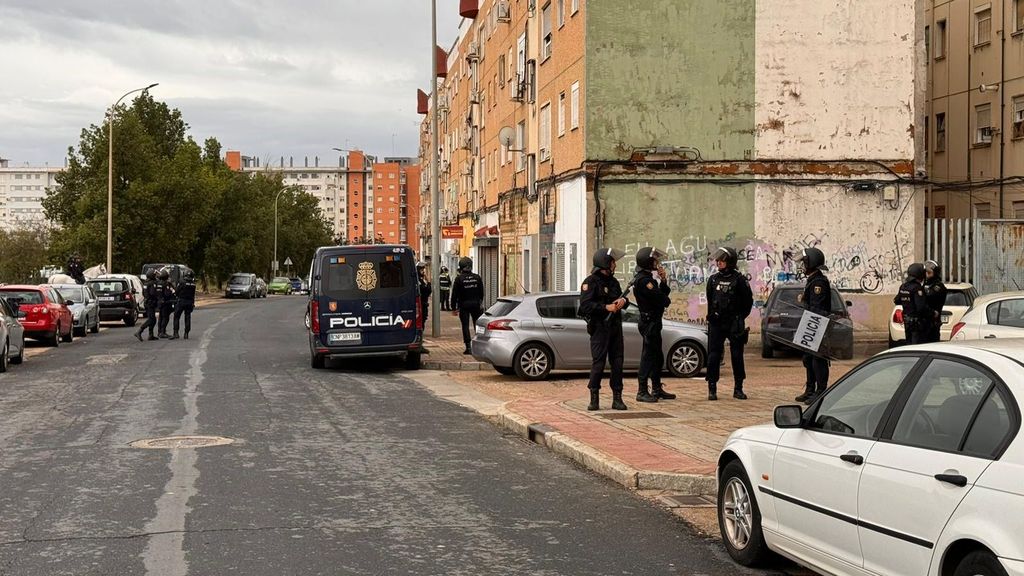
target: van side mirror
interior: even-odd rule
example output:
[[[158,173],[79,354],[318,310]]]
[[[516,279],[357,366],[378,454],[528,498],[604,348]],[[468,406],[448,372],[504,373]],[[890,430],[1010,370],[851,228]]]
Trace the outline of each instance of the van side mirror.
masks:
[[[774,422],[777,427],[783,429],[796,428],[800,428],[802,424],[803,408],[798,405],[784,405],[782,406],[777,406],[774,411]]]
[[[852,301],[847,300],[845,303],[847,307],[852,307],[853,305]]]

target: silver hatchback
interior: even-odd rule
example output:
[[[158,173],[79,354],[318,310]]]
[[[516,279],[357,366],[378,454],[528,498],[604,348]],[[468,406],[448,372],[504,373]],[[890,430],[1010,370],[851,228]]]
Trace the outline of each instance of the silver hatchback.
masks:
[[[586,321],[576,316],[580,297],[578,293],[541,293],[500,298],[478,321],[471,349],[475,359],[489,363],[501,374],[515,375],[524,380],[542,380],[547,378],[552,370],[589,370],[591,365],[590,344]],[[697,325],[665,320],[663,334],[666,369],[672,376],[684,378],[697,376],[705,366],[708,346],[706,329]],[[624,367],[627,371],[639,369],[643,341],[638,330],[639,312],[634,303],[622,311],[625,352]]]

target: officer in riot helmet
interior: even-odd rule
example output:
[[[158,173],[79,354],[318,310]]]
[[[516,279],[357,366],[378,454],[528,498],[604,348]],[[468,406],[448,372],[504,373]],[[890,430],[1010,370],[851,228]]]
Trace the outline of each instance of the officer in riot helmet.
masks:
[[[139,341],[143,341],[142,333],[148,329],[150,341],[159,340],[154,334],[154,328],[157,324],[157,312],[159,308],[160,292],[158,278],[156,270],[152,269],[146,272],[146,283],[144,287],[145,305],[145,321],[136,332],[135,336]]]
[[[180,318],[184,315],[184,339],[188,340],[191,327],[191,316],[195,306],[196,285],[193,271],[187,271],[178,284],[176,290],[176,301],[174,306],[173,323],[173,334],[170,339],[179,339]]]
[[[902,307],[902,314],[906,340],[910,344],[919,344],[928,342],[935,322],[935,311],[930,308],[924,284],[926,277],[926,270],[924,265],[920,263],[913,263],[908,267],[906,280],[901,286],[898,293],[894,299],[894,303]]]
[[[926,336],[925,342],[939,342],[942,322],[942,313],[945,303],[947,291],[942,279],[940,266],[935,260],[928,260],[923,263],[925,271],[924,291],[928,306],[934,313],[930,332]]]
[[[602,248],[595,252],[593,259],[594,268],[581,286],[579,315],[586,319],[590,342],[592,361],[588,386],[590,393],[589,411],[599,410],[599,392],[606,363],[611,365],[610,384],[613,395],[612,409],[619,410],[628,409],[622,399],[624,350],[621,310],[629,305],[614,274],[618,260],[624,256],[623,252],[616,249]]]
[[[430,299],[432,292],[432,286],[427,275],[427,271],[429,267],[427,263],[421,261],[416,265],[417,271],[419,293],[420,297],[421,309],[424,324],[425,326],[429,315],[430,303]]]
[[[807,276],[804,290],[799,300],[803,307],[813,313],[828,317],[832,312],[832,290],[830,282],[824,273],[828,271],[824,254],[820,249],[811,247],[803,250],[798,259],[801,271]],[[827,389],[830,369],[829,361],[825,357],[806,352],[803,358],[803,364],[806,370],[805,392],[796,398],[796,401],[810,405]]]
[[[438,280],[440,293],[441,307],[440,305],[442,311],[450,311],[450,296],[452,284],[452,280],[447,267],[442,266],[440,270],[440,275]]]
[[[475,329],[475,324],[483,312],[484,292],[484,285],[482,277],[472,271],[474,262],[468,257],[464,257],[459,260],[459,273],[454,280],[451,295],[451,302],[453,314],[459,316],[462,327],[463,338],[465,346],[464,354],[471,354],[471,342]]]
[[[175,290],[170,279],[170,272],[165,268],[159,272],[159,311],[158,334],[158,338],[170,338],[171,336],[166,332],[172,316],[175,305]]]
[[[636,253],[637,274],[633,281],[633,290],[640,313],[638,328],[643,340],[643,346],[638,378],[639,387],[636,399],[640,402],[656,402],[660,399],[669,400],[676,399],[675,395],[664,390],[661,380],[661,375],[665,362],[662,338],[662,323],[664,313],[671,303],[670,297],[671,289],[668,282],[667,274],[661,263],[665,255],[655,248],[646,247],[641,249]]]
[[[706,287],[706,294],[708,305],[708,335],[709,355],[707,368],[708,400],[717,400],[717,387],[726,339],[729,343],[734,383],[733,397],[742,400],[748,399],[742,388],[746,376],[743,355],[743,350],[749,335],[749,329],[744,325],[753,307],[753,296],[748,280],[737,268],[738,254],[732,247],[720,247],[710,256],[719,270],[709,278]]]

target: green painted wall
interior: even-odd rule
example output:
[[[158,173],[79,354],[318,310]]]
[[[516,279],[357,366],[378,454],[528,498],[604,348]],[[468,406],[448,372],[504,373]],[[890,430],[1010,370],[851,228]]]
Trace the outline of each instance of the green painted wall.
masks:
[[[754,58],[755,0],[644,0],[636,3],[619,0],[587,0],[586,95],[584,104],[587,158],[591,160],[627,159],[631,149],[662,145],[691,146],[700,149],[705,159],[742,159],[754,146]]]

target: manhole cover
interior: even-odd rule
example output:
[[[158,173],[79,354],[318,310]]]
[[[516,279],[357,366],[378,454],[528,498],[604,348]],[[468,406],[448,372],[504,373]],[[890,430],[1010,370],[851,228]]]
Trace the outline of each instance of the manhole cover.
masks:
[[[613,420],[637,419],[658,418],[675,418],[672,415],[659,412],[612,412],[610,413],[600,414],[601,417]]]
[[[172,436],[168,437],[138,440],[129,444],[134,448],[153,449],[191,449],[232,444],[234,439],[224,437],[212,436]]]

